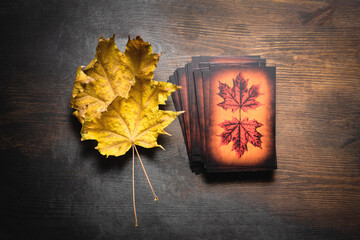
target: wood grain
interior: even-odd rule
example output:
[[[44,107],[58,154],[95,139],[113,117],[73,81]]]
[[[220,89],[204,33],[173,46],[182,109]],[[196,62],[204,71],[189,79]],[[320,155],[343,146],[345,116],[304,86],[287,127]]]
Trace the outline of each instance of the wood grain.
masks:
[[[0,239],[253,239],[360,239],[360,233],[360,5],[360,1],[303,1],[283,0],[233,1],[38,1],[6,1],[1,3],[0,13],[3,32],[0,51],[1,85],[0,149],[1,155],[0,180]],[[278,169],[273,175],[255,174],[239,174],[204,176],[191,174],[179,121],[175,121],[166,129],[172,136],[162,136],[159,141],[167,149],[140,149],[147,171],[160,200],[154,203],[140,164],[136,163],[136,183],[137,205],[140,228],[134,228],[131,196],[131,152],[122,157],[105,159],[94,148],[95,142],[80,142],[80,124],[72,117],[69,105],[76,68],[89,63],[94,56],[98,36],[108,37],[117,34],[117,44],[122,51],[129,36],[139,35],[153,45],[154,51],[163,53],[154,76],[156,80],[166,81],[177,67],[182,67],[195,55],[260,55],[277,68],[276,108]],[[174,109],[171,98],[166,108]]]

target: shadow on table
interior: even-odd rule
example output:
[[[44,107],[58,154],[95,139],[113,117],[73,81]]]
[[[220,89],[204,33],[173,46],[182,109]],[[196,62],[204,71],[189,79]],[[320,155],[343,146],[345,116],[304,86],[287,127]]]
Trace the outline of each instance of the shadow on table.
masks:
[[[275,172],[273,171],[259,171],[255,172],[240,172],[208,173],[204,173],[202,174],[204,179],[206,183],[210,184],[214,183],[235,182],[273,182],[275,179]]]

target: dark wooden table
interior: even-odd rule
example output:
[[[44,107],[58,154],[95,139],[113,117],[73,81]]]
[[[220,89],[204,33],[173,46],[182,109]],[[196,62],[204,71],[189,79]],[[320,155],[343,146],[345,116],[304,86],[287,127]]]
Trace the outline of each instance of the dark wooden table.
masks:
[[[203,1],[2,1],[0,10],[2,31],[0,53],[1,92],[0,189],[0,239],[253,239],[360,239],[360,1]],[[71,113],[69,106],[76,68],[89,63],[94,55],[98,36],[108,37],[117,34],[117,45],[123,51],[128,36],[140,35],[152,44],[155,52],[163,52],[155,74],[155,80],[166,81],[175,69],[185,65],[194,55],[260,55],[268,59],[268,65],[277,65],[277,124],[276,128],[278,168],[273,174],[245,174],[212,176],[194,175],[190,170],[178,119],[166,129],[173,137],[162,136],[159,141],[167,150],[140,148],[144,163],[160,200],[155,204],[138,160],[135,165],[137,204],[140,228],[134,228],[131,185],[131,152],[120,158],[105,158],[93,149],[95,142],[80,142],[80,125]],[[167,109],[175,109],[170,98]]]

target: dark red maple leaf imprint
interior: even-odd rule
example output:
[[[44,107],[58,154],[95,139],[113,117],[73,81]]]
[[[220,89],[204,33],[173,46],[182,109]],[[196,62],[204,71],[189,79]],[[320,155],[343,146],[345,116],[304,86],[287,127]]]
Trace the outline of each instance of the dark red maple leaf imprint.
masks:
[[[219,82],[219,93],[217,94],[225,100],[217,105],[226,110],[230,110],[233,112],[239,109],[239,120],[235,116],[231,121],[227,120],[218,125],[224,129],[224,132],[217,136],[221,137],[221,145],[228,145],[231,141],[233,142],[232,151],[235,151],[239,159],[243,155],[245,151],[248,151],[247,144],[249,142],[254,146],[262,149],[261,145],[262,143],[261,138],[263,135],[257,131],[257,128],[263,126],[263,124],[254,119],[250,121],[247,116],[241,121],[241,110],[247,112],[251,109],[255,109],[262,105],[262,104],[255,99],[261,95],[260,90],[260,84],[252,85],[248,90],[248,83],[249,79],[244,79],[243,75],[240,72],[234,80],[233,78],[233,87],[231,88],[225,83]]]
[[[244,120],[240,121],[237,118],[233,117],[232,121],[225,121],[218,126],[224,128],[224,132],[217,136],[221,136],[221,145],[227,145],[233,140],[232,151],[235,151],[239,159],[243,155],[245,151],[248,151],[247,144],[249,142],[256,147],[262,148],[260,143],[262,143],[261,138],[263,135],[255,130],[259,127],[263,126],[263,124],[258,122],[255,120],[248,121],[250,120],[246,117]]]
[[[225,83],[219,82],[219,88],[220,92],[217,94],[225,100],[223,102],[216,104],[226,110],[230,109],[233,112],[240,108],[242,111],[246,112],[251,109],[255,109],[263,104],[257,101],[256,102],[256,98],[261,95],[260,90],[260,84],[252,85],[249,90],[247,87],[249,79],[244,79],[243,75],[240,72],[234,80],[233,78],[233,88],[231,88]]]

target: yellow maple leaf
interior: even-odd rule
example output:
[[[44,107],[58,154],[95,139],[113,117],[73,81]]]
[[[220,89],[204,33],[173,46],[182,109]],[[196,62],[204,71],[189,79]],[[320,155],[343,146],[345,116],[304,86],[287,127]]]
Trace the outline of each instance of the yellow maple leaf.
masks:
[[[128,41],[123,55],[115,44],[115,35],[107,40],[100,36],[94,60],[86,67],[80,66],[77,71],[71,102],[71,107],[75,109],[74,115],[78,118],[81,123],[97,117],[101,115],[115,98],[119,96],[127,98],[131,86],[135,84],[135,79],[139,78],[150,81],[153,77],[153,72],[159,59],[160,54],[153,53],[151,45],[147,42],[145,42],[138,36],[134,39]]]
[[[102,114],[99,118],[94,119],[85,123],[81,131],[82,135],[82,140],[97,140],[98,144],[97,148],[101,154],[108,156],[110,155],[119,156],[124,154],[130,149],[133,144],[147,148],[157,147],[161,147],[157,142],[157,138],[159,134],[167,134],[163,129],[171,123],[181,112],[163,111],[158,108],[159,98],[163,99],[165,95],[170,94],[172,90],[176,90],[176,86],[150,80],[141,79],[137,79],[135,85],[131,88],[128,98],[117,97],[108,107],[108,110]],[[166,86],[171,90],[165,91]]]
[[[119,156],[125,154],[131,147],[133,151],[133,166],[132,170],[133,184],[133,201],[135,220],[135,226],[137,226],[137,220],[135,203],[134,172],[134,152],[136,152],[155,199],[158,199],[153,189],[136,147],[136,145],[148,148],[163,147],[157,143],[158,134],[167,134],[164,130],[181,112],[165,111],[159,110],[159,104],[164,104],[170,94],[180,88],[172,83],[152,81],[154,70],[161,54],[153,54],[151,44],[143,41],[138,35],[135,39],[128,41],[124,55],[117,49],[114,37],[106,39],[100,38],[96,51],[95,59],[85,68],[79,67],[77,71],[71,103],[72,107],[77,110],[73,113],[83,125],[81,130],[82,140],[98,140],[97,148],[101,154]]]

